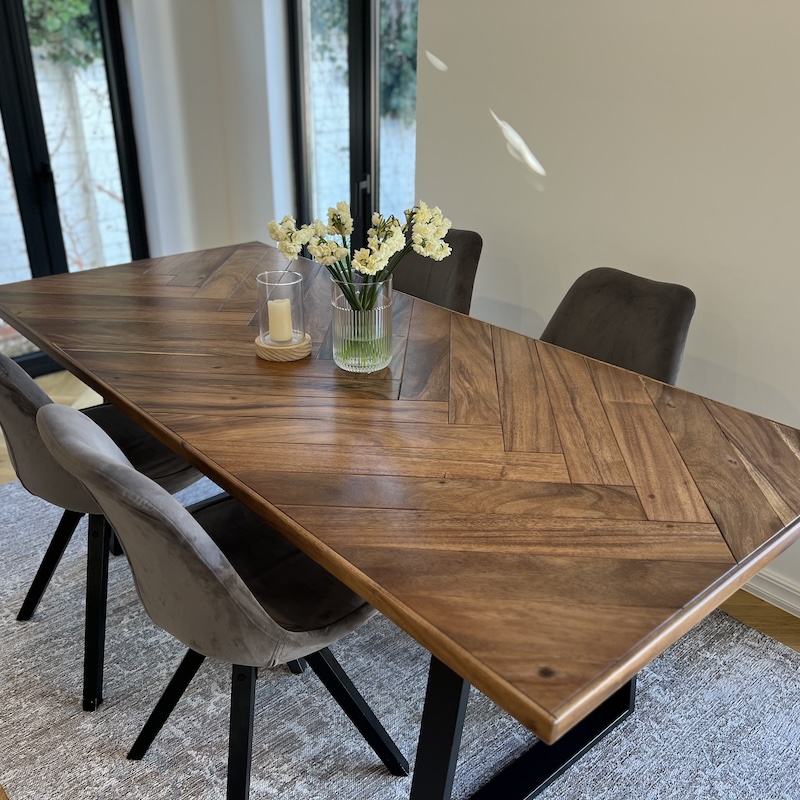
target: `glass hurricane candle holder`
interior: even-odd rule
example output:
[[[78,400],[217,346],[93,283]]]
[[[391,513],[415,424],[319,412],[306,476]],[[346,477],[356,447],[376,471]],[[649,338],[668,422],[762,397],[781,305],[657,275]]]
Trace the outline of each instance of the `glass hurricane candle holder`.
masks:
[[[260,333],[256,341],[257,354],[266,360],[283,361],[298,359],[310,354],[310,338],[304,329],[303,306],[303,276],[299,273],[289,270],[264,272],[257,275],[259,326]]]

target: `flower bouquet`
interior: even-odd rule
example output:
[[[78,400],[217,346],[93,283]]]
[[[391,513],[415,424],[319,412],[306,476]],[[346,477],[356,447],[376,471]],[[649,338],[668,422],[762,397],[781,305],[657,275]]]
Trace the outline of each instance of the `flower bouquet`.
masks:
[[[268,229],[280,252],[291,260],[297,259],[304,245],[313,259],[326,268],[332,280],[333,330],[333,360],[344,369],[357,372],[373,372],[388,365],[391,355],[391,276],[398,264],[411,251],[440,262],[452,252],[444,238],[452,225],[438,207],[431,208],[423,202],[406,212],[404,225],[394,216],[384,217],[376,212],[372,218],[372,225],[367,234],[367,245],[351,253],[350,240],[353,230],[353,222],[349,206],[345,201],[329,209],[327,225],[319,220],[298,228],[292,215],[270,222]]]

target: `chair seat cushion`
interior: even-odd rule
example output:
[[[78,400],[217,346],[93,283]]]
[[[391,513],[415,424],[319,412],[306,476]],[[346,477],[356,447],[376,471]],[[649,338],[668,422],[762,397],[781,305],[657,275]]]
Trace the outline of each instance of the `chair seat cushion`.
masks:
[[[195,512],[195,517],[231,563],[260,604],[278,625],[289,631],[312,631],[326,628],[339,622],[366,605],[365,601],[286,539],[263,519],[234,499],[225,498]]]
[[[123,452],[135,468],[156,482],[168,492],[173,493],[190,485],[203,476],[185,460],[113,406],[105,404],[83,409],[83,413],[101,427]]]

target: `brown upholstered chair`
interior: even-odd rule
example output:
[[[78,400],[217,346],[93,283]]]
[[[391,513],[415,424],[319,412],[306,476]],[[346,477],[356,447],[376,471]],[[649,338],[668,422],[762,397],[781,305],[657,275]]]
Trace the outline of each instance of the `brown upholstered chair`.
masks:
[[[47,405],[37,413],[41,435],[57,462],[85,485],[115,529],[130,564],[139,597],[152,620],[190,648],[128,756],[141,759],[207,655],[232,663],[231,706],[227,798],[245,799],[249,790],[256,670],[260,667],[271,667],[304,657],[393,775],[408,775],[408,764],[326,647],[355,629],[377,612],[245,506],[228,497],[201,508],[194,517],[163,489],[135,469],[109,437],[90,420],[67,406]]]
[[[613,268],[596,268],[579,277],[567,292],[541,336],[541,340],[671,384],[676,380],[696,302],[694,293],[683,285],[661,282],[637,276]]]
[[[105,628],[108,553],[112,535],[97,504],[79,481],[61,467],[52,457],[42,441],[36,425],[36,412],[53,401],[23,369],[6,356],[0,355],[0,424],[17,477],[30,493],[64,509],[63,514],[17,617],[22,622],[32,616],[81,518],[89,514],[89,538],[83,702],[85,710],[94,710],[102,701],[103,656]],[[178,491],[199,479],[201,475],[183,459],[161,443],[112,406],[105,404],[84,410],[83,414],[105,430],[135,466],[170,492]]]
[[[437,263],[412,251],[406,255],[393,272],[393,288],[427,301],[467,315],[470,309],[473,287],[482,248],[482,238],[474,231],[451,229],[445,238],[452,250],[451,255]]]

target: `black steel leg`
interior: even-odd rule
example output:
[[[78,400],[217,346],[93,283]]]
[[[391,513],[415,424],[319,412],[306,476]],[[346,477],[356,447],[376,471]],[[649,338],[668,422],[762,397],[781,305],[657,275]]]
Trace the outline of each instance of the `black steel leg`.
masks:
[[[469,800],[529,800],[537,795],[635,710],[635,677],[551,746],[540,741],[508,765],[471,796]],[[434,657],[432,658],[410,800],[450,800],[462,730],[468,684]]]
[[[83,701],[83,710],[93,712],[102,702],[103,671],[108,575],[109,544],[111,529],[103,516],[90,514],[88,522],[89,532],[87,566]]]
[[[246,800],[249,796],[254,715],[255,684],[258,670],[254,667],[234,665],[232,671],[230,726],[227,787],[226,800]]]
[[[78,524],[83,515],[82,513],[65,510],[58,525],[35,576],[21,608],[17,616],[17,621],[25,621],[30,619],[43,595]]]
[[[127,756],[131,760],[141,760],[170,715],[206,657],[189,648],[176,672],[170,681]]]
[[[615,727],[633,712],[635,700],[635,677],[551,746],[540,741],[496,775],[483,787],[471,796],[470,800],[527,800],[536,796],[554,781],[570,766],[602,739]]]
[[[305,659],[300,659],[296,660],[288,661],[287,665],[291,672],[296,675],[303,674],[305,670],[307,665]]]
[[[409,774],[409,765],[404,757],[342,668],[328,649],[324,649],[305,657],[309,665],[388,769],[392,775],[404,776]]]
[[[469,691],[469,684],[432,655],[410,797],[414,800],[450,800]]]

